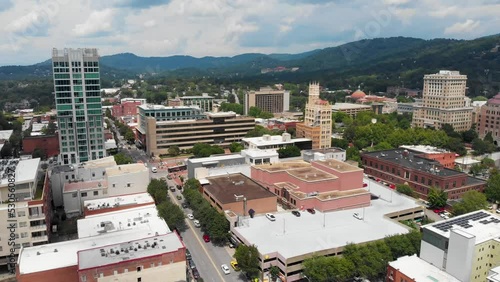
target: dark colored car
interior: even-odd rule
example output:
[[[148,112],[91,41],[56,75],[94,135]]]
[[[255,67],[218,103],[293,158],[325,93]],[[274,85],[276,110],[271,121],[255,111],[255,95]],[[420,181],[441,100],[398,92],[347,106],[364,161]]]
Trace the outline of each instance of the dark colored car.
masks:
[[[196,269],[196,266],[193,260],[191,259],[189,259],[188,262],[190,268],[192,269]]]
[[[210,243],[210,236],[208,234],[204,234],[203,236],[203,240],[208,243],[209,241]]]
[[[169,188],[171,192],[175,192],[176,190],[174,186],[170,186]]]
[[[309,208],[308,207],[307,212],[308,212],[312,214],[315,214],[315,209]]]
[[[191,255],[189,250],[187,248],[185,254],[186,252],[186,259],[189,260],[191,259]]]
[[[182,208],[186,209],[187,207],[188,209],[188,205],[186,203],[182,203]]]
[[[197,269],[193,269],[192,274],[193,272],[193,278],[195,279],[199,279],[200,277],[199,273]]]
[[[297,217],[300,217],[301,215],[299,211],[293,210],[295,211],[290,212]]]

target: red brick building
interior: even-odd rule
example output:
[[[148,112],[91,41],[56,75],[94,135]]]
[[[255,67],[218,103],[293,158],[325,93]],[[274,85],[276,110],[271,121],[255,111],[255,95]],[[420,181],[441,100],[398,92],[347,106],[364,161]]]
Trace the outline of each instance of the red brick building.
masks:
[[[132,116],[137,115],[138,111],[137,110],[137,106],[141,105],[143,103],[140,101],[123,101],[119,104],[113,105],[112,111],[112,115],[117,118],[119,117],[126,116]]]
[[[482,106],[480,110],[478,123],[477,128],[478,133],[480,138],[484,138],[487,133],[491,132],[493,138],[496,142],[500,141],[500,130],[497,123],[500,118],[500,92],[496,95],[488,100],[486,104]]]
[[[176,232],[137,239],[141,234],[135,234],[128,232],[131,234],[107,234],[93,238],[86,238],[23,249],[20,255],[20,262],[17,266],[16,277],[18,282],[51,282],[55,281],[74,282],[84,281],[88,282],[107,281],[166,281],[170,282],[179,281],[186,281],[186,267],[185,246]]]
[[[47,157],[55,156],[59,154],[59,142],[57,133],[54,135],[50,135],[32,136],[23,138],[23,149],[24,153],[28,154],[32,154],[35,149],[39,148],[45,151]]]
[[[390,150],[363,153],[361,156],[365,173],[373,176],[389,183],[398,184],[408,184],[420,198],[427,199],[427,195],[431,186],[440,188],[448,193],[448,199],[459,199],[463,193],[472,190],[483,191],[486,185],[485,181],[475,178],[469,176],[465,173],[446,168],[438,161],[422,157],[419,153],[415,153],[401,148]]]
[[[454,169],[455,165],[455,162],[457,154],[454,152],[448,151],[444,149],[440,149],[430,146],[419,145],[415,145],[407,146],[409,145],[404,145],[399,147],[416,153],[421,157],[429,159],[438,161],[441,165],[447,168]]]

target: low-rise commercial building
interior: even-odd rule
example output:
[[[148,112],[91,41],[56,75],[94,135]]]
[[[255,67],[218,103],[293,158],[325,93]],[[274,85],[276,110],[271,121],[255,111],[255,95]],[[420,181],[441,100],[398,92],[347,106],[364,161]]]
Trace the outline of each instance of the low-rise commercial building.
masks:
[[[242,143],[246,149],[261,149],[259,150],[273,149],[277,150],[283,148],[287,146],[296,146],[302,150],[307,150],[312,149],[312,140],[307,138],[298,138],[292,139],[290,133],[283,133],[281,136],[277,135],[273,135],[273,136],[266,134],[260,137],[256,137],[242,138]]]
[[[373,194],[377,196],[368,207],[337,211],[324,213],[320,212],[313,214],[302,212],[299,218],[287,211],[275,213],[275,221],[271,221],[263,215],[258,215],[253,218],[245,217],[237,227],[232,226],[232,236],[238,241],[247,245],[256,245],[259,252],[259,267],[265,278],[269,274],[270,266],[279,267],[281,280],[292,281],[302,281],[303,261],[314,256],[338,256],[342,254],[346,245],[351,244],[361,244],[381,240],[388,236],[408,233],[409,229],[396,221],[423,217],[423,208],[409,198],[398,194],[378,183],[372,183],[371,188]],[[354,212],[358,214],[359,219],[353,216]],[[266,236],[262,236],[264,229]]]
[[[87,181],[71,181],[64,184],[63,193],[63,201],[65,212],[68,217],[77,216],[82,214],[84,210],[84,201],[89,200],[107,197],[146,192],[149,181],[149,169],[142,164],[127,164],[106,168],[103,175],[100,179]]]
[[[490,269],[500,266],[500,243],[499,239],[500,233],[500,218],[497,214],[493,214],[484,210],[480,210],[443,221],[426,225],[422,227],[422,238],[420,252],[420,258],[446,272],[461,281],[469,281],[473,282],[486,281]]]
[[[214,207],[220,211],[230,211],[243,216],[249,215],[251,209],[256,214],[261,214],[277,211],[277,197],[252,179],[241,174],[230,174],[226,175],[216,176],[206,178],[209,184],[203,185],[203,197]]]
[[[303,160],[309,162],[319,160],[326,160],[333,159],[344,162],[346,159],[346,151],[340,148],[333,147],[331,148],[320,149],[310,150],[306,150],[302,151]]]
[[[147,193],[136,193],[132,194],[117,196],[84,201],[84,216],[86,217],[92,215],[94,215],[116,211],[124,210],[144,206],[149,206],[155,204],[154,199]]]
[[[143,105],[139,107],[139,123],[137,129],[138,139],[145,148],[149,155],[154,155],[167,154],[170,147],[177,146],[181,149],[191,149],[195,144],[200,143],[215,144],[223,147],[227,147],[234,142],[240,142],[243,137],[256,126],[254,118],[240,116],[233,112],[210,112],[202,113],[201,108],[183,107],[168,107],[156,105]]]
[[[251,175],[254,180],[260,183],[265,187],[278,196],[281,201],[292,207],[303,209],[316,209],[322,211],[328,211],[359,207],[368,206],[370,203],[370,194],[368,190],[363,187],[363,170],[359,168],[334,159],[320,160],[309,163],[302,161],[284,162],[269,164],[256,165],[251,167]]]
[[[469,176],[465,173],[447,168],[442,165],[437,161],[423,157],[419,153],[415,153],[402,148],[396,149],[372,152],[366,152],[361,155],[365,173],[381,179],[386,182],[396,184],[408,184],[420,198],[427,199],[427,195],[431,187],[437,187],[445,191],[448,195],[448,199],[459,199],[466,192],[472,190],[483,191],[487,183],[483,180]]]
[[[393,281],[397,282],[401,281],[414,282],[442,281],[453,282],[463,282],[435,266],[421,259],[415,255],[412,256],[403,256],[394,261],[388,263],[386,281],[390,282]]]
[[[78,221],[78,227],[79,239],[21,249],[18,261],[16,277],[18,282],[27,282],[64,281],[70,282],[93,281],[166,281],[173,282],[186,280],[185,247],[177,233],[170,231],[164,220],[158,217],[155,204],[122,211],[116,211],[97,215],[93,215]]]
[[[425,145],[401,145],[400,148],[417,153],[424,158],[438,161],[442,166],[448,168],[453,169],[455,166],[455,160],[457,155],[455,152],[451,152],[447,150]]]
[[[330,107],[332,107],[332,113],[342,112],[347,114],[348,115],[353,118],[360,112],[365,111],[372,111],[372,107],[369,105],[350,103],[336,103]]]
[[[57,133],[54,135],[49,135],[29,136],[22,138],[23,150],[23,154],[32,154],[36,149],[40,149],[44,152],[46,157],[51,157],[59,155],[59,141]]]

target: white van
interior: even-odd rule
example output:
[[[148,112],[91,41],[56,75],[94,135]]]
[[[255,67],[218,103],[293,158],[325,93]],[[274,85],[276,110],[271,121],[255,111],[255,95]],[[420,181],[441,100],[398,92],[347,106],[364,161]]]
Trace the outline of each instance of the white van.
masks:
[[[156,167],[152,167],[151,170],[154,174],[155,173],[157,172],[157,168]]]

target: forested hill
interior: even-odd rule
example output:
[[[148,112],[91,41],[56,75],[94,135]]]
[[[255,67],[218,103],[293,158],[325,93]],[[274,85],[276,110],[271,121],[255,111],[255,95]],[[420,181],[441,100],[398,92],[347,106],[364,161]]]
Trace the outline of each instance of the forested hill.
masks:
[[[102,72],[103,78],[132,77],[138,74],[188,77],[199,76],[211,77],[219,79],[303,82],[316,80],[326,86],[337,87],[346,87],[361,83],[370,91],[383,91],[387,85],[403,85],[409,87],[421,87],[423,74],[436,72],[440,69],[458,70],[469,76],[468,84],[473,94],[478,95],[484,91],[491,93],[498,90],[500,82],[500,57],[499,52],[500,34],[471,40],[434,39],[429,40],[401,37],[368,39],[349,43],[339,46],[297,54],[261,54],[257,53],[243,54],[232,57],[209,57],[197,58],[189,56],[143,57],[128,53],[101,57]],[[50,61],[30,66],[8,66],[0,67],[0,79],[21,79],[41,77],[51,78]],[[265,73],[260,73],[265,69]]]

